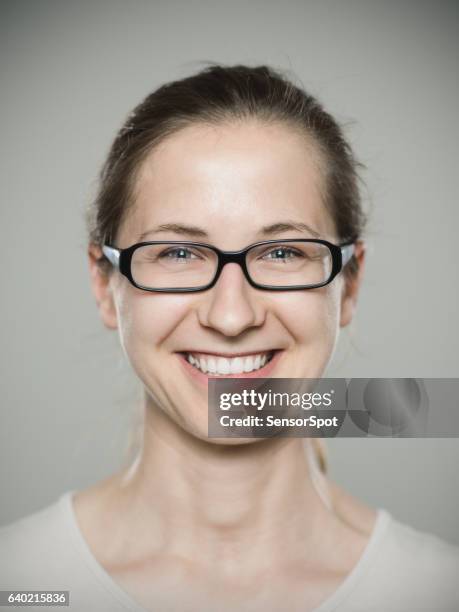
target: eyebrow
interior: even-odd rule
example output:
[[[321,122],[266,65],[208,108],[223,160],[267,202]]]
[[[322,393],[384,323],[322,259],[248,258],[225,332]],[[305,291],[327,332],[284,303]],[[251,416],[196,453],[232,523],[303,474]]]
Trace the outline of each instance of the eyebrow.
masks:
[[[148,235],[160,233],[171,232],[194,238],[208,238],[209,236],[205,229],[195,226],[172,223],[167,224],[162,224],[143,233],[139,236],[139,241],[143,241]],[[258,235],[265,237],[271,236],[289,231],[294,231],[305,232],[315,237],[320,238],[320,234],[315,230],[305,223],[292,221],[285,221],[276,223],[266,226],[259,230]]]

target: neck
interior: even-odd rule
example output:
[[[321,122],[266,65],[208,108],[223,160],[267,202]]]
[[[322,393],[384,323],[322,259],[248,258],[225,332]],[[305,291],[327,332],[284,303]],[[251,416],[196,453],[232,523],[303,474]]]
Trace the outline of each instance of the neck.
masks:
[[[218,567],[227,572],[236,572],[239,564],[245,571],[256,570],[292,558],[292,554],[304,558],[309,550],[312,560],[333,513],[316,485],[327,481],[319,475],[308,451],[309,442],[298,438],[249,439],[240,444],[222,444],[199,439],[185,431],[154,405],[146,403],[142,450],[134,463],[119,481],[127,509],[136,508],[136,517],[144,523],[143,536],[150,530],[151,540],[160,542],[159,549],[169,548],[176,554],[196,558],[196,550],[209,568]]]

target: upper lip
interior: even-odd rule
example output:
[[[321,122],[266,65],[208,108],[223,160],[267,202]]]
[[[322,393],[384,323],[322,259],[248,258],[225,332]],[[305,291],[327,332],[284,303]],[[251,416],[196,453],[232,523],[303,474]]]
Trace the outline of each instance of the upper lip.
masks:
[[[210,351],[199,349],[187,349],[183,351],[179,351],[182,353],[191,354],[205,354],[228,358],[242,357],[250,355],[262,354],[267,353],[275,352],[280,349],[271,349],[264,349],[256,350],[241,352],[233,352],[229,353],[223,352]]]

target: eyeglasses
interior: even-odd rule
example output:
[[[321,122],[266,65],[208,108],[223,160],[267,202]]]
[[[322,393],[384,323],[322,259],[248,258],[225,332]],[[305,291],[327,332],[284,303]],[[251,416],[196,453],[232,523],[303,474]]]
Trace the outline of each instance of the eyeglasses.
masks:
[[[348,262],[354,253],[354,242],[337,245],[321,239],[276,239],[256,243],[238,251],[223,251],[211,245],[197,242],[169,241],[157,241],[141,242],[124,249],[105,244],[102,249],[105,256],[136,288],[154,292],[195,292],[209,289],[215,285],[226,263],[238,263],[250,285],[258,289],[279,291],[309,289],[321,287],[329,284]]]

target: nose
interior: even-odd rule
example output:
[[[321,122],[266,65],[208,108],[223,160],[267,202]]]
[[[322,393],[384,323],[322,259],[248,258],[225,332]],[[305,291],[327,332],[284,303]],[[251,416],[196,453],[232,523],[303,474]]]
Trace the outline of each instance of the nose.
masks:
[[[217,282],[214,287],[204,294],[198,311],[199,321],[203,326],[212,328],[227,336],[237,336],[250,327],[257,327],[263,324],[266,314],[266,309],[262,300],[259,295],[260,291],[250,286],[244,275],[240,266],[235,263],[227,263],[223,268]]]

